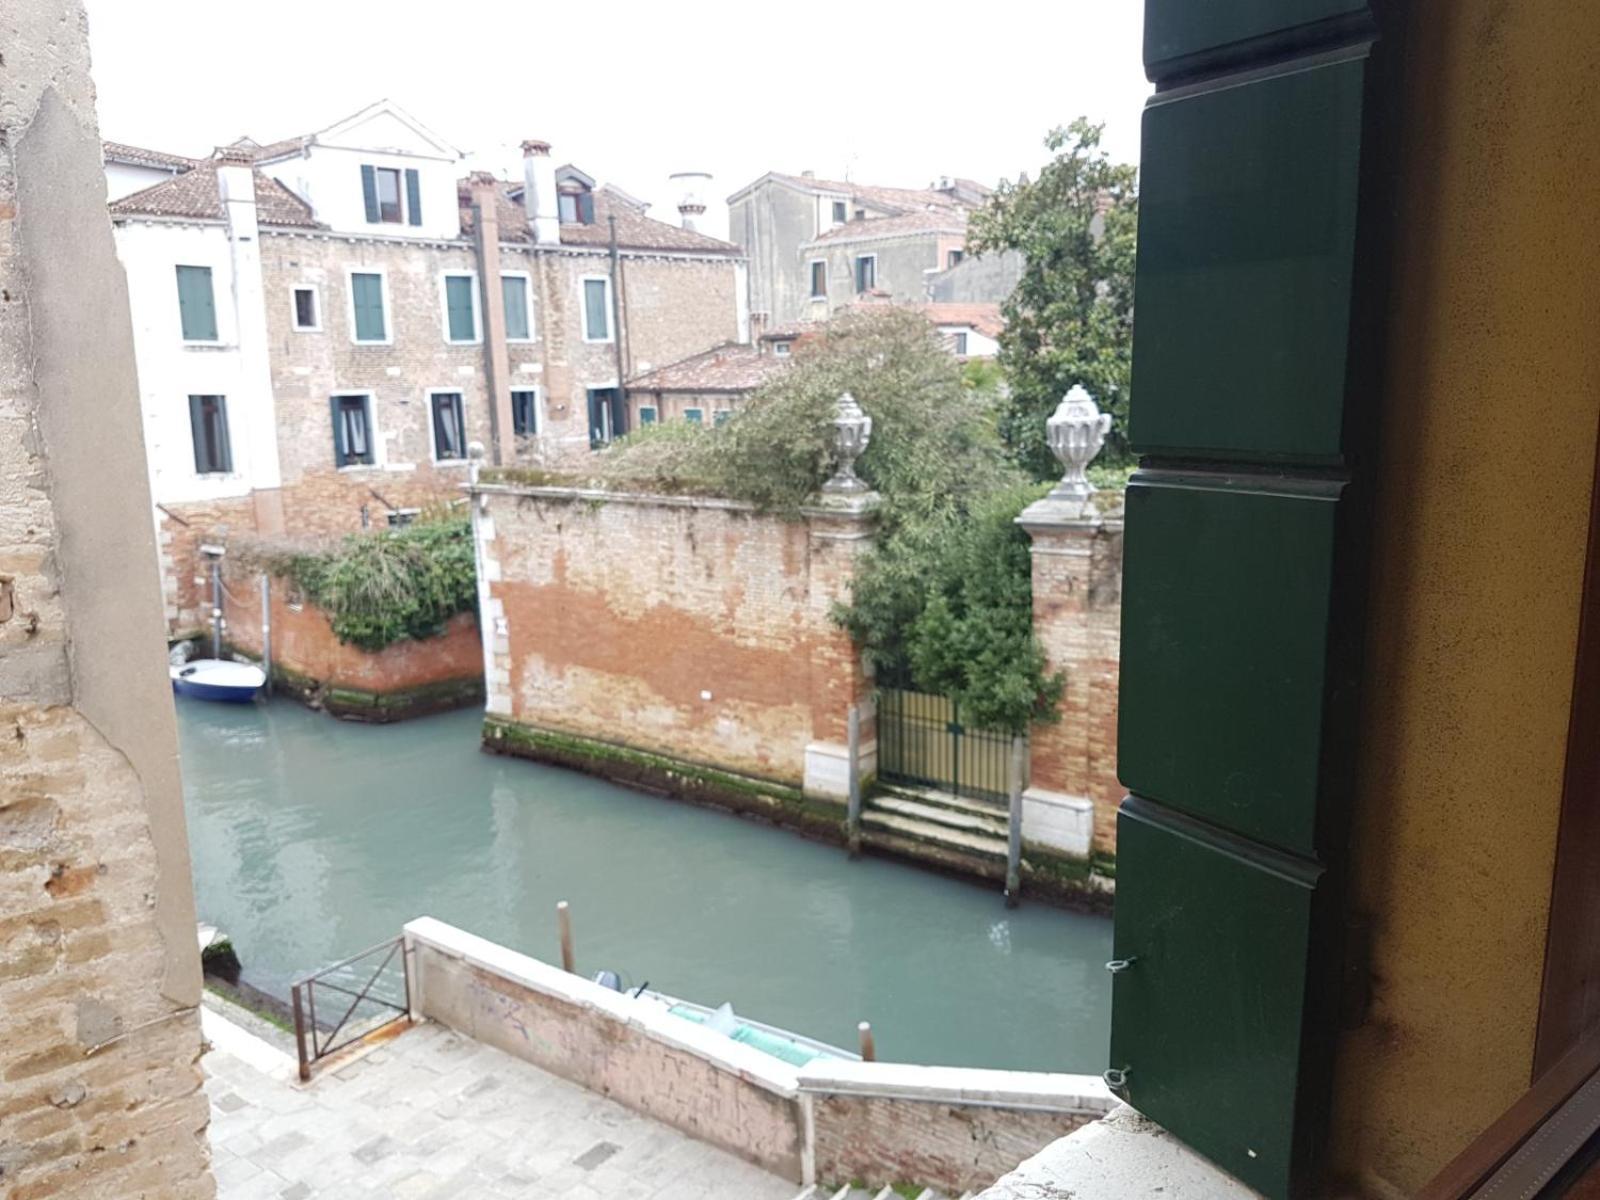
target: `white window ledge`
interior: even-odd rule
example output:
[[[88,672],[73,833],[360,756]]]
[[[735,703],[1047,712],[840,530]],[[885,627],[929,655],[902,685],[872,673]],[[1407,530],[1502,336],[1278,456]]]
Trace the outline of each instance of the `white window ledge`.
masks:
[[[1160,1196],[1162,1200],[1262,1200],[1259,1194],[1195,1153],[1153,1122],[1123,1104],[1101,1120],[1087,1125],[1050,1145],[979,1195],[978,1200],[1036,1200],[1059,1197],[1075,1200],[1126,1200],[1130,1197]]]

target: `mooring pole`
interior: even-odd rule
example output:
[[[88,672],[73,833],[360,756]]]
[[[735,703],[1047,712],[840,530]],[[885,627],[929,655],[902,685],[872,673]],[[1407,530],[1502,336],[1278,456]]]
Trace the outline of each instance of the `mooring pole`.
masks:
[[[221,660],[222,615],[223,617],[220,569],[221,558],[213,554],[211,567],[212,587],[213,660]]]
[[[305,1048],[305,1027],[300,984],[296,983],[291,986],[292,1009],[295,1032],[298,1066],[298,1077],[303,1082],[308,1082],[310,1078],[310,1065]]]
[[[848,804],[847,811],[847,841],[849,856],[853,859],[859,857],[861,845],[861,821],[862,797],[860,763],[860,710],[858,705],[853,705],[848,709],[847,737]]]
[[[266,676],[265,687],[266,693],[270,696],[272,688],[271,663],[270,576],[264,571],[261,576],[260,594],[261,598],[262,660],[262,668]]]
[[[1006,907],[1013,908],[1020,903],[1020,874],[1022,823],[1022,798],[1025,767],[1026,741],[1021,736],[1013,737],[1010,766],[1008,828],[1008,849],[1005,894]]]
[[[567,901],[562,900],[557,905],[562,969],[569,973],[575,973],[575,962],[570,912],[570,907]]]
[[[875,1042],[870,1022],[862,1021],[858,1026],[861,1061],[870,1062],[876,1061]]]

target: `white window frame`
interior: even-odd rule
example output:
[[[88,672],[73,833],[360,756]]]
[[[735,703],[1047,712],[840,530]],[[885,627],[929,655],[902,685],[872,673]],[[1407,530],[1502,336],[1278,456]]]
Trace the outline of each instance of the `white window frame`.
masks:
[[[536,429],[534,434],[515,434],[515,416],[513,403],[513,437],[543,436],[548,427],[546,419],[544,388],[536,385],[520,386],[513,386],[508,388],[509,392],[513,394],[521,392],[532,392],[534,396],[534,413]]]
[[[382,219],[381,215],[377,221],[367,221],[366,224],[381,229],[398,225],[402,227],[410,225],[410,199],[406,181],[406,167],[390,163],[370,162],[374,175],[374,193],[381,214],[381,196],[377,189],[376,176],[379,171],[393,171],[397,174],[398,206],[400,215],[397,221],[387,221]],[[419,171],[419,190],[420,188],[420,169]]]
[[[366,266],[350,265],[345,268],[348,330],[351,344],[368,347],[394,345],[394,312],[390,291],[388,269],[382,266]],[[358,338],[354,302],[353,278],[355,274],[376,275],[380,277],[383,302],[385,337],[381,339],[366,340]],[[336,393],[329,394],[371,394],[363,392]]]
[[[583,341],[588,344],[609,344],[615,341],[615,306],[611,278],[607,275],[584,275],[579,277],[579,298],[580,318],[582,325]],[[598,281],[604,285],[607,328],[607,336],[602,338],[591,337],[588,326],[587,284],[592,281]]]
[[[320,289],[315,283],[298,283],[291,286],[290,303],[291,330],[299,333],[323,332],[323,310]],[[297,292],[309,291],[313,298],[314,323],[310,325],[300,325],[297,301]],[[386,326],[387,326],[388,309],[386,304],[385,310]],[[353,320],[353,291],[352,293],[352,322]]]
[[[501,270],[501,278],[516,278],[522,280],[526,297],[526,309],[528,317],[528,336],[524,338],[520,337],[511,337],[508,332],[506,339],[509,344],[527,344],[538,340],[538,324],[535,311],[531,272],[524,270]]]
[[[774,357],[791,357],[791,343],[786,340],[775,340],[773,344],[773,351]]]
[[[425,389],[426,401],[426,418],[429,444],[430,458],[434,465],[440,467],[450,467],[470,463],[470,454],[465,452],[471,443],[467,435],[467,392],[464,387],[438,387]],[[461,401],[464,450],[463,456],[459,458],[441,459],[438,454],[433,417],[434,398],[439,395],[457,395]]]
[[[828,296],[828,271],[826,258],[815,258],[808,260],[807,266],[808,300],[826,300]],[[823,289],[820,294],[811,290],[815,265],[823,265]]]
[[[852,285],[855,295],[865,294],[865,290],[860,288],[860,276],[859,265],[862,260],[870,259],[873,265],[872,270],[872,288],[877,289],[879,285],[878,270],[878,253],[871,253],[854,255],[852,261]]]
[[[446,269],[439,272],[439,298],[443,337],[448,345],[477,345],[482,343],[483,333],[479,279],[475,269]],[[446,281],[451,278],[469,278],[471,282],[471,294],[474,335],[471,339],[456,339],[451,337],[449,322],[448,287]]]
[[[335,469],[340,472],[372,471],[384,469],[386,464],[385,445],[378,429],[376,395],[374,391],[366,389],[334,389],[327,394],[332,398],[356,397],[365,398],[369,438],[373,448],[372,463],[349,463]],[[361,343],[369,345],[378,343]]]

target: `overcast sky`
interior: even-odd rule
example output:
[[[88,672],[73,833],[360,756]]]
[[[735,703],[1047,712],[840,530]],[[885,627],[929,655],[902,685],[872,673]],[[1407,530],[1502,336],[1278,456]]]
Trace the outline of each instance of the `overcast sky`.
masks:
[[[358,3],[334,0],[87,0],[101,130],[106,138],[198,156],[245,133],[263,142],[324,127],[386,96],[488,168],[520,171],[519,141],[534,136],[552,142],[554,156],[654,203],[651,215],[675,221],[670,172],[701,169],[713,173],[708,232],[726,228],[725,196],[769,170],[923,187],[941,173],[992,182],[1041,164],[1045,131],[1080,114],[1107,123],[1107,148],[1120,159],[1137,160],[1139,112],[1149,91],[1140,66],[1141,5],[1125,0],[986,0],[982,3],[763,4],[759,2],[577,4],[538,0]]]

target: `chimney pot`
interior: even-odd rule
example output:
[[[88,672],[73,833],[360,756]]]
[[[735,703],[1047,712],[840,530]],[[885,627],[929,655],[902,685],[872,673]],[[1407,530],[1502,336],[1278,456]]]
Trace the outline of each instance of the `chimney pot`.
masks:
[[[552,152],[550,143],[537,139],[528,139],[521,142],[521,148],[525,157],[532,156],[547,156]]]
[[[245,147],[229,145],[217,147],[213,156],[218,163],[237,164],[248,164],[252,162],[251,154]]]

